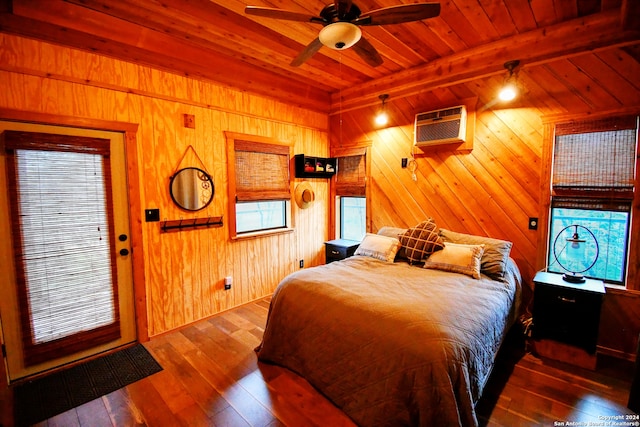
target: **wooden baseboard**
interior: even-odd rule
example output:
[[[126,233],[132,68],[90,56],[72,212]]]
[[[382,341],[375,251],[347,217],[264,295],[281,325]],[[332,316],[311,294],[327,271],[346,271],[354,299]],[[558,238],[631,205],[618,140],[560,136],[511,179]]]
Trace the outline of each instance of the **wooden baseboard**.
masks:
[[[629,353],[614,349],[606,347],[598,346],[597,349],[597,353],[600,354],[610,356],[615,358],[632,362],[636,362],[636,355],[632,353]]]
[[[542,340],[533,340],[532,343],[534,353],[540,356],[570,364],[591,370],[595,370],[597,362],[597,355],[588,353],[584,350],[580,348],[552,340],[540,339]]]

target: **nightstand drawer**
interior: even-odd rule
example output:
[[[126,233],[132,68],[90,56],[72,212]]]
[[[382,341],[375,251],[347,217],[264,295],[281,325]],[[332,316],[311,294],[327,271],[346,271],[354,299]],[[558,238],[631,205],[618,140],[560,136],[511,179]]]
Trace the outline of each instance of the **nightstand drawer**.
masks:
[[[359,245],[359,242],[357,241],[342,239],[330,240],[332,241],[325,242],[325,247],[326,263],[344,259],[352,256]]]

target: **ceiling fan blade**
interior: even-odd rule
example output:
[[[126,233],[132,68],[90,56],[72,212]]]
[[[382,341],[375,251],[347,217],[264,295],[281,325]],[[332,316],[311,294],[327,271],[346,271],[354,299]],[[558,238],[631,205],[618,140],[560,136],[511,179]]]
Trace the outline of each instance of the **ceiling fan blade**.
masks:
[[[281,9],[253,6],[245,6],[245,14],[270,18],[304,22],[313,22],[322,23],[325,21],[320,17]]]
[[[351,22],[357,25],[377,25],[398,24],[402,23],[422,20],[435,17],[440,14],[440,3],[418,3],[416,4],[410,4],[393,6],[377,9],[369,12],[359,18],[352,21]]]
[[[377,67],[383,63],[382,59],[378,52],[372,44],[362,36],[359,41],[353,46],[354,51],[368,64],[373,67]]]
[[[315,54],[323,46],[318,37],[310,43],[310,44],[306,46],[290,64],[292,66],[296,67],[301,65]]]

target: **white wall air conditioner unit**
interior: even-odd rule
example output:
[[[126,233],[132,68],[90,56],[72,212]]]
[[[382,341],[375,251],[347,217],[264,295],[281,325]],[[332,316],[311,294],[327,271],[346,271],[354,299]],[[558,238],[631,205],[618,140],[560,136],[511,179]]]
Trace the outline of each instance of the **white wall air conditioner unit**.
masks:
[[[414,134],[414,145],[420,147],[444,144],[458,143],[465,142],[467,114],[465,105],[455,107],[416,114]]]

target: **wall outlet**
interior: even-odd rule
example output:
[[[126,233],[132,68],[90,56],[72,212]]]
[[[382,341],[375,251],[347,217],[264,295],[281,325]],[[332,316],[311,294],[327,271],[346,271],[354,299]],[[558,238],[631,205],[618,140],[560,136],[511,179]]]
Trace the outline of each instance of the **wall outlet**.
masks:
[[[232,276],[226,276],[224,280],[224,289],[226,290],[230,290],[232,285]]]
[[[304,268],[304,261],[302,258],[299,262],[299,268]]]
[[[408,164],[408,159],[406,158],[402,158],[401,161],[401,166],[402,168],[406,168]]]

